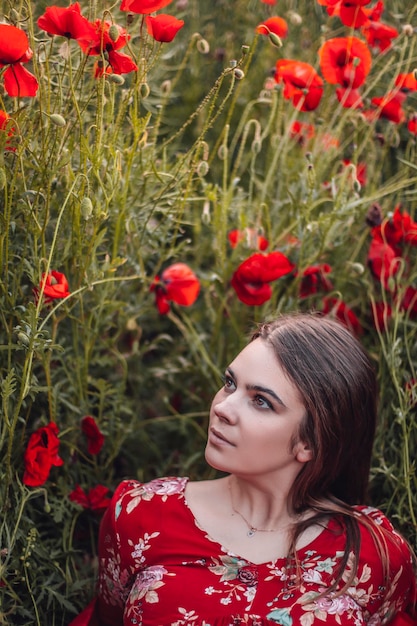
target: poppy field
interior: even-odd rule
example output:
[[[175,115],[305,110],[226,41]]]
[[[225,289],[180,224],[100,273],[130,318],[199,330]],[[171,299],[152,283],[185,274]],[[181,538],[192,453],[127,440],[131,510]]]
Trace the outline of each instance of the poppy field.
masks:
[[[235,0],[232,12],[229,0],[151,0],[9,1],[0,2],[0,335],[1,418],[0,429],[0,624],[68,626],[95,593],[97,528],[116,484],[126,476],[146,480],[163,475],[214,476],[203,457],[209,401],[222,383],[222,372],[258,322],[283,312],[313,309],[339,319],[364,343],[376,367],[381,394],[380,417],[372,467],[369,503],[380,507],[417,548],[417,191],[417,6],[410,0]]]

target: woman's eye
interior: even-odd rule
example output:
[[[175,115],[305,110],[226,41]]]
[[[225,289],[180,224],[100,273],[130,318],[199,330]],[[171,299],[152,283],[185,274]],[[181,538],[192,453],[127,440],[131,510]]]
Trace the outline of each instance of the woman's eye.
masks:
[[[254,404],[260,408],[266,408],[271,409],[273,408],[271,402],[262,396],[257,394],[254,398]]]
[[[224,388],[227,390],[232,390],[235,388],[235,384],[233,380],[233,379],[226,375],[224,378]]]

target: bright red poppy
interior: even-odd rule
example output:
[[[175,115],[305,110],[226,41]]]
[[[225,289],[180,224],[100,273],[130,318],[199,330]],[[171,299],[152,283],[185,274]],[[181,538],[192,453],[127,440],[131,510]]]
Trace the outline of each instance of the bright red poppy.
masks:
[[[183,306],[191,306],[196,300],[200,290],[200,284],[199,280],[192,270],[184,263],[179,262],[172,265],[167,268],[162,272],[161,277],[156,276],[150,288],[151,292],[155,292],[156,304],[160,314],[166,314],[170,311],[170,306],[169,302],[171,301]]]
[[[75,489],[69,494],[69,499],[73,502],[77,503],[85,509],[89,509],[95,511],[104,511],[110,503],[111,499],[108,495],[109,493],[109,489],[102,485],[98,485],[92,488],[87,492],[80,487],[80,485],[76,485]]]
[[[318,0],[319,4],[326,7],[327,11],[330,16],[338,16],[344,25],[349,27],[358,28],[364,25],[369,19],[367,12],[363,7],[370,3],[371,0]]]
[[[3,73],[4,88],[9,96],[14,97],[35,97],[38,89],[38,83],[36,77],[24,68],[22,64],[28,62],[32,58],[33,53],[29,46],[29,41],[24,31],[12,25],[4,24],[0,24],[0,67],[10,66]]]
[[[119,50],[125,46],[130,39],[130,36],[124,28],[120,26],[106,21],[96,20],[95,25],[95,34],[93,42],[88,42],[83,39],[77,40],[80,46],[86,54],[94,56],[101,56],[105,53],[109,64],[109,68],[101,68],[101,71],[96,72],[96,76],[106,73],[112,72],[115,74],[120,74],[129,73],[138,69],[137,65],[129,55],[119,52]]]
[[[348,159],[344,159],[342,162],[345,167],[354,166],[354,169],[356,180],[360,183],[361,187],[365,186],[367,181],[367,166],[365,162],[361,162],[355,165]]]
[[[398,272],[401,266],[401,262],[398,255],[393,248],[382,236],[379,230],[373,229],[373,234],[367,257],[367,262],[373,276],[380,281],[384,288],[389,291],[392,291],[392,279]]]
[[[325,263],[309,266],[303,272],[300,285],[299,296],[302,299],[320,292],[328,292],[333,289],[333,285],[327,276],[331,271],[331,266]]]
[[[53,270],[46,277],[46,273],[42,274],[41,280],[38,288],[34,289],[36,298],[44,285],[43,295],[46,302],[49,303],[54,300],[67,297],[70,294],[68,282],[66,277],[63,273]]]
[[[257,33],[268,36],[271,32],[281,38],[285,38],[288,33],[288,25],[285,19],[278,16],[273,16],[260,23],[255,29]]]
[[[344,108],[357,109],[361,109],[365,106],[359,89],[353,89],[341,87],[336,88],[336,95],[338,100]]]
[[[231,247],[235,249],[240,242],[245,242],[249,248],[257,249],[261,251],[266,250],[269,244],[268,240],[266,238],[259,234],[258,230],[251,228],[246,228],[242,230],[235,229],[229,232],[228,235],[228,239]]]
[[[397,29],[384,23],[377,21],[370,20],[362,27],[361,31],[367,42],[370,47],[376,49],[380,52],[383,52],[392,46],[392,40],[399,36],[399,33]]]
[[[372,62],[371,54],[367,45],[362,41],[355,37],[341,37],[327,40],[320,48],[318,52],[321,72],[325,80],[331,84],[338,84],[345,88],[355,89],[361,86],[364,82],[370,71]]]
[[[168,43],[173,40],[178,32],[184,25],[184,21],[178,19],[173,16],[165,14],[160,14],[154,17],[149,15],[146,16],[146,22],[148,34],[160,43]]]
[[[6,134],[7,132],[7,137],[5,140],[5,151],[12,151],[15,149],[12,147],[10,147],[11,138],[14,134],[16,129],[10,124],[11,117],[4,111],[0,109],[0,133],[4,132]]]
[[[277,0],[261,0],[261,2],[267,5],[274,6],[276,3],[277,5]]]
[[[57,436],[59,429],[55,423],[51,422],[46,426],[38,428],[30,437],[28,443],[24,456],[25,469],[23,479],[23,483],[28,486],[35,487],[43,485],[48,478],[52,467],[63,465],[63,460],[59,457],[58,453],[60,441]]]
[[[407,127],[410,133],[417,135],[417,114],[413,114],[410,118],[407,123]]]
[[[379,118],[384,118],[396,124],[404,123],[406,119],[406,113],[402,107],[406,99],[406,94],[401,91],[393,90],[380,97],[372,97],[371,102],[377,109],[372,113]]]
[[[315,129],[314,125],[299,120],[295,120],[291,125],[289,130],[291,138],[295,139],[302,147],[310,140],[315,136]]]
[[[407,211],[401,211],[401,206],[397,204],[391,218],[383,221],[379,227],[379,231],[387,242],[397,250],[400,255],[400,245],[405,243],[406,244],[417,245],[417,223],[411,217]],[[378,232],[375,228],[373,232]]]
[[[87,439],[87,449],[89,453],[93,455],[97,455],[101,450],[103,446],[105,438],[98,426],[94,418],[90,416],[84,416],[81,421],[81,429],[83,433]]]
[[[274,79],[278,83],[284,82],[284,98],[292,100],[294,106],[298,109],[304,111],[310,111],[316,109],[320,102],[323,92],[323,81],[316,71],[310,64],[295,60],[283,59],[277,61]]]
[[[96,30],[94,25],[81,15],[80,3],[78,1],[66,8],[55,6],[47,7],[44,14],[39,17],[37,22],[39,27],[51,35],[63,36],[69,39],[84,40],[87,45],[95,39]]]
[[[350,331],[356,335],[362,335],[363,330],[358,318],[352,309],[342,300],[332,297],[325,297],[323,300],[323,308],[322,310],[323,314],[336,318],[346,326]]]
[[[148,14],[153,13],[165,7],[170,4],[173,0],[122,0],[120,10],[140,14]]]
[[[395,86],[402,90],[406,91],[417,91],[417,81],[414,71],[409,73],[401,73],[396,77],[395,82]]]
[[[234,273],[231,280],[231,284],[240,300],[250,306],[259,306],[271,298],[272,290],[269,283],[292,272],[295,266],[283,253],[277,251],[264,255],[260,253],[256,253],[244,261],[240,265]]]

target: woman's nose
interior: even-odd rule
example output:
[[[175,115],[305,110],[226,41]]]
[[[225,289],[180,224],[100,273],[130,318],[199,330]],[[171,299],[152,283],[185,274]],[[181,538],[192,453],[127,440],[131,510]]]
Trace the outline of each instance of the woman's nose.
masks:
[[[216,402],[214,404],[214,412],[219,419],[228,423],[233,424],[237,422],[238,416],[236,398],[233,393],[221,398]]]

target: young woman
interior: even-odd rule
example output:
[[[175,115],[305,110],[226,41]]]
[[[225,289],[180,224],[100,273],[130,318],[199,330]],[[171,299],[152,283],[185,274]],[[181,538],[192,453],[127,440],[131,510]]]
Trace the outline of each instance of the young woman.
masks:
[[[376,418],[377,383],[370,362],[357,340],[340,324],[322,316],[300,315],[286,316],[260,327],[250,342],[226,369],[224,384],[212,402],[206,452],[207,463],[226,475],[216,480],[192,482],[185,478],[162,478],[145,484],[132,480],[124,481],[117,489],[102,522],[100,537],[100,573],[94,622],[102,626],[160,626],[190,624],[212,626],[279,624],[283,626],[366,625],[410,626],[417,623],[415,612],[416,580],[411,551],[381,511],[365,505]]]

